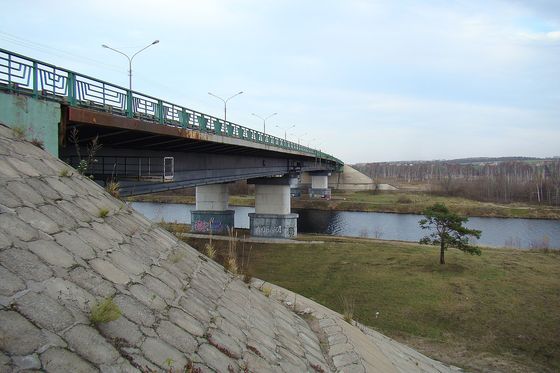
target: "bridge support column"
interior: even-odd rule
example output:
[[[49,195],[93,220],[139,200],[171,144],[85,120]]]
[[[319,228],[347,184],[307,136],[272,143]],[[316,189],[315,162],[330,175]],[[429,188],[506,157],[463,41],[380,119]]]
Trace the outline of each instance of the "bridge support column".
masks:
[[[234,227],[234,210],[229,210],[228,201],[229,199],[228,184],[214,184],[210,185],[196,186],[196,210],[191,211],[191,232],[198,233],[227,234],[227,230]]]
[[[290,192],[291,178],[285,176],[280,178],[261,178],[248,180],[248,184],[255,184],[255,213],[249,213],[250,223],[250,235],[256,237],[283,238],[292,238],[297,236],[297,222],[298,214],[291,213],[290,198]]]
[[[310,171],[311,179],[311,188],[309,188],[309,198],[321,198],[330,199],[331,195],[331,190],[328,186],[328,177],[332,174],[328,171]]]

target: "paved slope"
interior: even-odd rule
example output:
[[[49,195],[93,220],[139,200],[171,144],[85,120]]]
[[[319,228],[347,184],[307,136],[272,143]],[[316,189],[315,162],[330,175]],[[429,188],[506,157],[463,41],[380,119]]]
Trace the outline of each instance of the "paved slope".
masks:
[[[403,367],[418,367],[407,363],[411,355],[423,367],[417,371],[445,371],[445,367],[372,331],[364,332],[342,321],[339,314],[298,296],[298,304],[309,304],[314,308],[305,320],[294,313],[294,306],[264,296],[255,286],[250,287],[207,258],[108,194],[94,182],[74,173],[68,176],[69,166],[29,143],[15,138],[12,130],[0,125],[0,372],[41,370],[51,372],[132,372],[137,371],[212,372],[248,371],[257,372],[324,372],[329,371],[364,372],[404,372]],[[123,314],[114,321],[94,324],[90,321],[92,307],[104,299],[117,306]],[[109,211],[106,217],[100,217],[102,209]]]
[[[305,321],[275,301],[224,272],[223,268],[153,224],[109,195],[92,181],[76,175],[63,177],[66,165],[30,143],[13,139],[11,130],[0,126],[0,372],[22,368],[66,372],[161,370],[173,367],[177,372],[190,365],[202,371],[279,371],[290,372],[328,369],[317,338]],[[114,321],[94,326],[90,324],[89,315],[93,304],[111,296],[122,312],[122,316]],[[99,211],[104,208],[110,210],[107,217],[99,218]]]

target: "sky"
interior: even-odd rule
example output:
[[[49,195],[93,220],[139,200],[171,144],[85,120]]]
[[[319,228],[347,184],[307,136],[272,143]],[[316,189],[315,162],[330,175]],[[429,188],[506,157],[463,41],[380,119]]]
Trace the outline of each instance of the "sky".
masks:
[[[228,101],[228,120],[261,131],[264,123],[251,113],[264,117],[278,112],[266,122],[268,133],[313,147],[333,155],[348,163],[411,160],[449,159],[480,156],[560,156],[560,0],[424,0],[342,0],[336,1],[276,0],[191,0],[127,1],[0,0],[0,47],[123,86],[128,86],[128,62],[125,57],[100,46],[106,44],[131,55],[156,39],[161,41],[137,55],[133,61],[133,89],[208,114],[223,118],[223,103],[207,92],[226,98],[240,91],[244,93]]]

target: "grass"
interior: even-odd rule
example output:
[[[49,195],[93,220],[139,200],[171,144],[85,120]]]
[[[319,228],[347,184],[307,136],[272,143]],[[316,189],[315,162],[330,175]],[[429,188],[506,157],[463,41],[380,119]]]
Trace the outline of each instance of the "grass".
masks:
[[[92,307],[90,315],[90,321],[92,325],[96,325],[101,323],[105,323],[117,320],[121,315],[121,311],[118,306],[118,305],[114,303],[112,298],[108,297],[103,300]]]
[[[32,144],[37,147],[44,150],[44,141],[40,139],[36,138],[33,138],[31,141]]]
[[[262,292],[266,297],[270,297],[270,296],[272,293],[272,288],[268,286],[263,286],[261,290]]]
[[[331,201],[322,201],[301,199],[293,201],[292,208],[304,208],[327,209],[349,211],[364,211],[420,214],[425,208],[436,203],[443,203],[456,213],[466,216],[504,217],[519,218],[531,218],[560,219],[560,208],[556,207],[521,203],[501,204],[483,202],[456,197],[439,196],[421,192],[380,192],[374,193],[370,191],[348,192],[340,192],[336,191]]]
[[[59,176],[62,177],[69,177],[71,176],[71,172],[70,169],[66,168],[64,168],[60,170]]]
[[[12,128],[12,132],[15,138],[21,140],[25,139],[26,137],[26,133],[27,131],[25,127],[21,126],[15,126],[13,127]]]
[[[354,299],[345,296],[341,296],[342,310],[342,314],[345,321],[351,324],[352,324],[353,319],[354,315],[355,303]]]
[[[109,181],[105,186],[105,190],[112,196],[116,198],[120,198],[120,184],[117,182],[113,181]]]
[[[556,253],[499,249],[485,249],[480,257],[468,255],[453,249],[448,250],[446,257],[448,265],[438,265],[438,248],[412,244],[359,239],[314,236],[306,238],[326,240],[325,245],[309,244],[254,244],[249,269],[254,276],[294,291],[340,312],[345,313],[341,294],[353,301],[354,308],[352,318],[416,348],[437,359],[466,368],[470,371],[495,370],[498,365],[502,371],[521,372],[555,372],[560,370],[560,299],[560,254]],[[196,248],[203,248],[205,240],[190,238],[186,241]],[[215,241],[217,253],[227,253],[227,242]]]
[[[100,208],[98,212],[98,217],[101,218],[106,218],[109,214],[110,210],[107,208]]]
[[[362,191],[333,191],[333,197],[330,201],[314,199],[312,200],[305,197],[292,199],[292,209],[311,209],[349,211],[364,211],[420,214],[425,208],[436,203],[443,203],[456,213],[467,216],[526,218],[560,219],[560,207],[519,203],[501,204],[482,202],[456,197],[438,196],[422,192],[396,192],[386,191],[382,192]],[[129,201],[141,201],[167,203],[176,203],[195,204],[195,196],[174,195],[165,193],[152,194],[129,197]],[[230,206],[254,206],[254,196],[230,196]]]

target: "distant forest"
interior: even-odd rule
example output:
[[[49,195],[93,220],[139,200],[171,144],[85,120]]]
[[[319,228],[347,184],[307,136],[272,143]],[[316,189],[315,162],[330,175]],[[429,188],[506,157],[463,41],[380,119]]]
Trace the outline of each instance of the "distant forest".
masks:
[[[473,158],[444,161],[415,161],[363,163],[352,166],[375,180],[375,182],[398,183],[425,183],[429,185],[432,193],[463,197],[482,201],[506,203],[515,202],[528,202],[552,205],[560,205],[560,158],[550,158],[546,159],[519,157],[509,157],[505,158]]]

